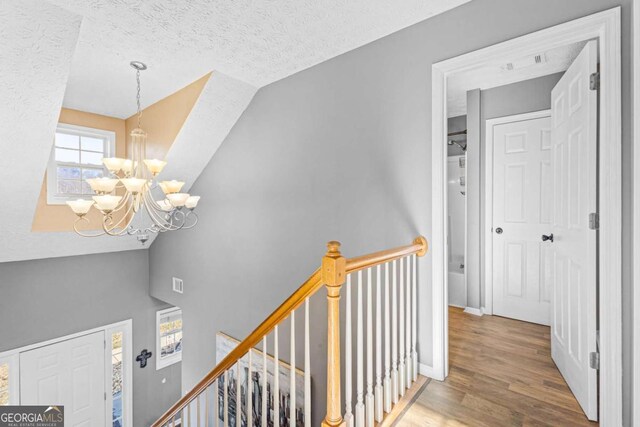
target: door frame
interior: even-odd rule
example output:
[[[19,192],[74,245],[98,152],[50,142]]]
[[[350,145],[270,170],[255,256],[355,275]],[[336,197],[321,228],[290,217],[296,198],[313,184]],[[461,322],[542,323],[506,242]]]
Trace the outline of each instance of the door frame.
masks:
[[[132,318],[122,321],[71,334],[9,350],[0,353],[0,362],[7,362],[9,367],[10,405],[20,405],[20,354],[32,350],[44,347],[98,332],[104,332],[105,336],[104,357],[105,393],[109,394],[112,382],[110,365],[111,357],[111,346],[106,344],[107,334],[115,332],[123,332],[123,353],[124,391],[123,426],[133,426],[132,396],[133,388],[133,365]],[[105,404],[106,427],[112,426],[112,404],[107,400]]]
[[[621,32],[620,7],[607,10],[580,18],[433,64],[432,71],[432,241],[431,249],[432,261],[433,365],[424,370],[440,381],[448,375],[448,333],[447,290],[448,266],[446,262],[447,198],[446,192],[447,76],[460,71],[491,63],[501,63],[502,58],[512,55],[523,56],[535,54],[544,49],[550,49],[572,43],[594,39],[598,40],[601,79],[599,137],[600,145],[599,168],[600,256],[598,261],[601,287],[608,291],[599,293],[600,344],[599,399],[599,419],[602,425],[622,426],[622,389],[621,302],[622,274],[621,125]]]
[[[633,328],[633,383],[632,418],[635,426],[640,425],[640,285],[636,284],[640,282],[640,0],[633,0],[632,52],[633,60],[632,68],[633,90],[632,122],[633,128],[633,223],[633,270],[632,274],[633,294],[633,312],[632,316]]]
[[[494,131],[494,127],[498,125],[547,117],[551,117],[551,109],[538,111],[489,119],[486,120],[485,139],[485,169],[484,173],[485,185],[485,197],[483,201],[485,205],[485,231],[486,235],[484,247],[485,251],[484,273],[485,295],[484,305],[481,309],[484,314],[493,315],[493,233],[491,232],[493,221],[493,158],[494,148],[493,143]]]

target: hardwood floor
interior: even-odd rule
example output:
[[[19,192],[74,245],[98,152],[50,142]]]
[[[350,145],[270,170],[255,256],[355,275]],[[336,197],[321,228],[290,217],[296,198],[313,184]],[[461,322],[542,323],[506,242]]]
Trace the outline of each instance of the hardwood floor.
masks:
[[[553,362],[550,353],[550,331],[549,327],[493,316],[475,316],[464,313],[461,308],[449,308],[449,375],[444,382],[431,380],[395,424],[399,427],[424,426],[596,426],[599,424],[588,421]]]

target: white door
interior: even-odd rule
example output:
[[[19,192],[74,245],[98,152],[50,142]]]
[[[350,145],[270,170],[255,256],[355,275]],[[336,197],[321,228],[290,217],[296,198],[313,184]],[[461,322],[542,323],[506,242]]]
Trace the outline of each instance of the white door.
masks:
[[[590,89],[590,75],[597,71],[597,42],[591,41],[585,47],[552,91],[552,129],[554,176],[553,198],[554,208],[552,232],[555,240],[550,244],[555,280],[553,297],[551,346],[553,359],[589,419],[597,420],[597,371],[590,368],[589,354],[596,351],[596,263],[596,231],[590,229],[589,214],[597,212],[596,190],[597,186],[597,91]]]
[[[531,118],[515,116],[512,122],[495,125],[493,129],[493,221],[492,228],[493,250],[493,314],[546,325],[550,324],[551,285],[548,275],[548,245],[541,243],[541,235],[551,233],[552,209],[551,127],[550,116]]]
[[[74,427],[99,427],[105,425],[105,396],[104,333],[102,331],[20,353],[20,400],[22,405],[64,405],[65,426]]]

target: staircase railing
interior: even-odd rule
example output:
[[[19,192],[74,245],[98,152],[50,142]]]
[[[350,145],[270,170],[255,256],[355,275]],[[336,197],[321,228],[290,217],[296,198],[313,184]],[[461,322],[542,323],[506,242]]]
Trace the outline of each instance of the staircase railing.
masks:
[[[305,304],[304,406],[303,410],[304,426],[311,426],[309,321],[309,298],[324,286],[327,290],[327,408],[322,427],[353,426],[373,426],[374,421],[379,422],[417,378],[418,370],[416,338],[417,276],[416,257],[425,255],[428,247],[426,238],[419,236],[412,244],[349,259],[342,257],[339,242],[329,241],[327,254],[322,258],[321,266],[302,285],[245,339],[241,342],[203,378],[156,421],[151,427],[203,427],[218,426],[220,393],[218,381],[224,382],[222,394],[224,425],[230,425],[228,418],[231,408],[228,390],[230,376],[236,375],[235,404],[235,426],[265,426],[298,425],[299,416],[295,403],[295,311]],[[294,398],[284,416],[280,407],[281,397],[270,399],[269,389],[279,390],[279,375],[273,375],[273,384],[267,385],[267,336],[274,331],[274,372],[280,372],[278,356],[278,326],[288,317],[292,317],[291,326],[290,396]],[[357,370],[355,416],[352,404],[352,321],[351,282],[356,272],[357,291],[356,364]],[[341,398],[340,296],[342,285],[346,282],[345,391],[345,411],[343,416]],[[259,411],[253,398],[252,361],[254,349],[263,343],[262,383]],[[366,286],[367,292],[366,319],[367,390],[364,394],[364,364],[363,275],[364,270],[367,274]],[[242,391],[240,377],[240,360],[248,356],[247,377],[248,390]],[[375,281],[376,318],[373,326],[373,291]],[[210,413],[215,414],[215,424],[209,424]],[[374,354],[376,363],[376,378],[373,382]],[[245,419],[241,417],[244,396]],[[253,419],[255,409],[261,420]],[[381,334],[384,319],[384,340]],[[373,333],[375,327],[375,354]],[[384,374],[381,366],[384,358]]]

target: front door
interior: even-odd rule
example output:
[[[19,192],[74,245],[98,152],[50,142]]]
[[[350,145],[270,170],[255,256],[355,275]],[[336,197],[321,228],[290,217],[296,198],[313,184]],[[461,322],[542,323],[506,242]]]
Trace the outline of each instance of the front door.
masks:
[[[105,390],[104,333],[102,331],[20,353],[20,405],[64,405],[65,426],[74,427],[105,427]]]
[[[592,352],[596,352],[596,338],[597,232],[589,226],[596,219],[589,215],[597,213],[597,106],[598,98],[596,86],[592,90],[590,76],[597,71],[597,46],[595,41],[590,41],[583,49],[552,91],[552,129],[554,176],[553,196],[554,204],[553,223],[550,231],[554,237],[553,242],[547,241],[552,254],[555,282],[554,287],[551,324],[551,343],[552,357],[588,418],[592,420],[597,420],[597,371],[590,367],[589,357]]]
[[[550,325],[551,284],[548,274],[549,256],[548,246],[541,241],[541,235],[550,231],[552,215],[551,120],[548,115],[529,119],[514,116],[512,121],[493,126],[493,220],[492,229],[493,249],[493,314],[546,325]]]

